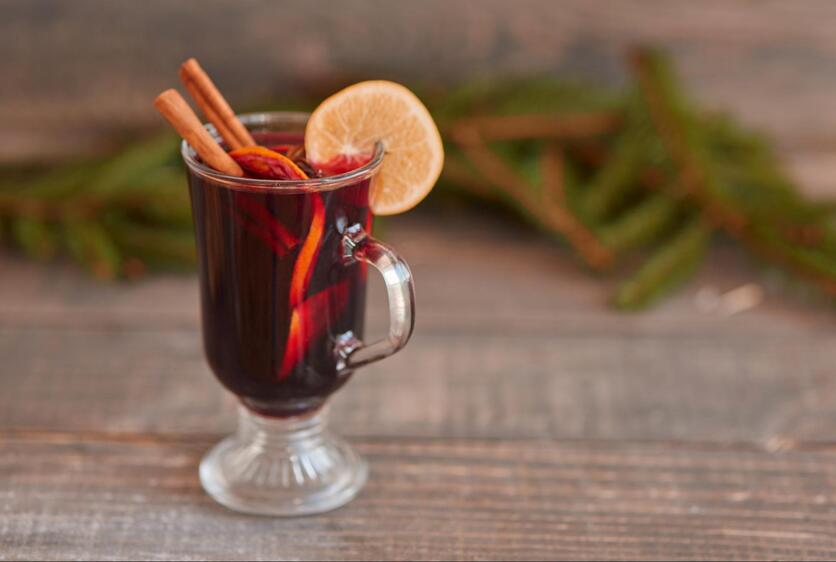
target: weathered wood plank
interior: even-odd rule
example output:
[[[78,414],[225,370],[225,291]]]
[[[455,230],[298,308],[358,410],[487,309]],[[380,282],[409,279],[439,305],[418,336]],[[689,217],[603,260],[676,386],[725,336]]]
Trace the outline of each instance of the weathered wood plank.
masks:
[[[145,2],[141,5],[79,0],[59,9],[49,1],[3,2],[4,17],[0,23],[0,73],[9,87],[0,90],[0,158],[4,159],[88,149],[109,138],[115,128],[160,125],[149,103],[156,93],[176,83],[176,66],[188,56],[199,56],[235,105],[357,77],[384,77],[421,83],[454,82],[487,74],[551,73],[616,82],[624,77],[623,49],[635,43],[651,43],[671,49],[684,75],[698,97],[712,107],[726,107],[773,134],[784,143],[833,147],[836,142],[836,82],[831,71],[836,63],[836,44],[832,32],[836,9],[828,0],[797,2],[758,2],[756,10],[748,1],[609,1],[485,0],[477,7],[464,0],[431,0],[407,6],[396,3],[361,1],[321,4],[303,0],[250,2],[246,10],[222,1]],[[277,40],[277,30],[293,29],[294,41]],[[235,39],[218,42],[219,35]]]
[[[0,438],[0,559],[401,559],[832,559],[836,554],[836,456],[832,452],[801,451],[772,454],[755,450],[737,451],[719,447],[658,444],[533,441],[510,442],[408,439],[359,439],[356,446],[371,459],[373,473],[368,487],[354,503],[329,515],[290,520],[241,516],[218,507],[200,489],[197,477],[198,459],[211,442],[210,438],[118,440],[105,435],[4,433]]]
[[[603,308],[603,287],[577,270],[558,250],[527,232],[484,219],[429,222],[420,216],[392,223],[388,236],[412,261],[419,284],[419,331],[405,352],[358,375],[334,402],[334,424],[372,458],[375,474],[367,491],[347,509],[324,517],[285,521],[241,517],[218,508],[199,489],[195,469],[201,453],[233,424],[233,400],[213,379],[201,355],[194,278],[162,277],[131,286],[99,285],[78,274],[4,258],[0,271],[0,438],[0,559],[39,558],[113,559],[432,558],[828,559],[834,557],[836,385],[833,313],[770,298],[758,309],[730,318],[697,314],[690,292],[645,315],[619,315]],[[723,251],[697,284],[727,289],[750,280],[751,271]],[[371,308],[380,328],[381,304]],[[555,441],[557,437],[608,441]]]
[[[833,441],[836,424],[836,350],[824,336],[787,341],[780,338],[741,338],[733,342],[708,336],[688,339],[659,336],[601,335],[551,337],[479,335],[419,335],[403,354],[359,372],[334,401],[336,419],[344,432],[356,435],[401,435],[483,437],[546,437],[616,439],[679,439],[783,444],[788,441]],[[0,427],[181,433],[229,431],[234,421],[233,398],[216,382],[205,363],[198,334],[192,330],[120,331],[15,330],[0,328],[3,392],[0,396]]]
[[[384,239],[394,245],[411,265],[417,285],[417,328],[418,332],[568,335],[610,334],[721,335],[731,338],[768,336],[803,337],[836,330],[832,308],[807,303],[752,265],[744,254],[733,247],[716,247],[711,261],[691,287],[659,307],[639,314],[616,313],[606,306],[614,280],[600,279],[584,271],[564,250],[537,233],[494,216],[479,215],[461,208],[446,213],[442,205],[386,220]],[[138,283],[100,284],[72,268],[37,265],[0,253],[0,325],[41,328],[152,329],[167,327],[195,329],[199,326],[197,284],[192,275],[154,276]],[[732,318],[700,313],[694,304],[694,291],[705,286],[724,292],[748,282],[763,283],[766,296],[762,306]],[[386,320],[385,301],[377,276],[371,276],[373,294],[368,298],[373,329],[381,329]]]
[[[361,371],[335,401],[336,416],[346,432],[357,435],[414,435],[431,436],[685,439],[782,443],[789,440],[833,441],[836,434],[836,348],[830,345],[836,328],[832,311],[786,302],[776,295],[754,310],[731,318],[697,313],[692,294],[699,285],[728,289],[750,280],[753,272],[740,264],[738,255],[721,256],[691,290],[651,312],[634,315],[610,312],[603,303],[604,286],[577,269],[561,251],[522,230],[485,219],[476,220],[457,214],[456,221],[429,221],[420,216],[391,223],[386,236],[411,260],[418,285],[418,321],[415,339],[401,354]],[[6,392],[0,394],[0,426],[25,428],[202,433],[229,430],[233,417],[233,400],[212,377],[204,361],[199,334],[196,283],[191,276],[154,278],[135,285],[101,285],[80,274],[4,259],[0,286],[0,379]],[[371,312],[378,334],[385,319],[382,296],[377,292]]]

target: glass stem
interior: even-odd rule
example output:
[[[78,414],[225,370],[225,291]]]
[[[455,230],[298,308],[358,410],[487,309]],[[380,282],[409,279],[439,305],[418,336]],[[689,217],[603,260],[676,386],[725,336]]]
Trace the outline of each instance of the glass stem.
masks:
[[[304,416],[283,418],[263,416],[255,413],[243,406],[239,406],[239,422],[237,434],[238,440],[242,443],[246,443],[253,447],[264,448],[281,451],[291,454],[302,447],[306,449],[318,447],[327,437],[328,406],[324,406],[310,414]]]
[[[241,512],[285,516],[319,513],[339,507],[355,496],[365,483],[368,473],[367,464],[346,443],[326,429],[327,409],[323,408],[305,416],[285,418],[272,418],[257,414],[242,406],[239,411],[239,427],[234,435],[218,444],[205,456],[200,469],[201,482],[208,493],[221,504]]]

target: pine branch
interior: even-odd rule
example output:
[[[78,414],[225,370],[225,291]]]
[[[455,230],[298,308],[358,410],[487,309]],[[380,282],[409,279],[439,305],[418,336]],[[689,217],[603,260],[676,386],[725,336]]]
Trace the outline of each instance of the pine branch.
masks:
[[[706,253],[711,235],[711,227],[700,217],[695,217],[682,227],[674,236],[655,251],[634,275],[625,281],[616,291],[613,302],[619,309],[632,310],[646,307],[684,283],[696,272]]]
[[[171,135],[166,135],[136,144],[110,157],[61,166],[35,174],[30,173],[27,180],[13,174],[5,175],[0,186],[0,230],[7,229],[11,235],[7,241],[34,259],[49,260],[65,252],[100,279],[112,279],[133,274],[145,268],[146,253],[170,253],[173,239],[149,238],[143,251],[120,231],[114,217],[120,216],[151,231],[176,233],[182,247],[175,255],[175,261],[193,264],[193,240],[189,202],[184,183],[185,175],[178,161],[177,144]]]
[[[677,166],[678,183],[685,195],[694,201],[705,215],[715,226],[724,230],[756,254],[784,267],[790,268],[799,275],[831,294],[836,295],[836,278],[828,267],[821,267],[836,257],[796,250],[788,243],[768,220],[739,204],[731,191],[717,178],[694,118],[661,55],[647,50],[640,50],[633,55],[633,63],[639,85],[653,123],[671,158]],[[767,190],[761,189],[759,196],[763,197]],[[793,192],[787,187],[783,187],[784,192]]]
[[[631,58],[635,84],[622,92],[551,79],[471,83],[431,99],[431,109],[445,136],[447,159],[438,187],[504,208],[571,246],[582,262],[597,271],[607,271],[611,265],[644,256],[644,264],[621,284],[612,302],[620,308],[639,308],[659,299],[681,284],[703,259],[714,231],[723,230],[754,254],[836,295],[836,203],[808,201],[784,173],[767,140],[726,116],[703,113],[688,99],[661,55],[642,49]],[[167,135],[132,144],[114,155],[44,170],[0,169],[0,242],[42,261],[67,253],[99,278],[134,277],[153,268],[194,267],[195,258],[190,205],[175,138]]]
[[[542,205],[539,198],[535,197],[531,186],[514,170],[485,145],[478,129],[472,126],[457,128],[454,138],[462,151],[480,171],[482,176],[497,188],[505,190],[516,205],[544,227],[552,230],[565,236],[575,249],[592,268],[601,269],[608,267],[612,260],[611,252],[561,203],[556,201],[549,205]]]

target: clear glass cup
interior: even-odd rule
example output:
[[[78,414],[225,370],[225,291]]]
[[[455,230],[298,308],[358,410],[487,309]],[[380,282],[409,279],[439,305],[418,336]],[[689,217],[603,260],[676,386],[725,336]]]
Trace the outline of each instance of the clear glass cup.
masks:
[[[318,513],[337,508],[352,499],[367,481],[368,465],[350,446],[327,430],[327,398],[348,380],[355,368],[387,357],[406,345],[414,325],[414,291],[409,267],[390,247],[369,236],[372,216],[368,206],[368,189],[386,154],[379,144],[369,164],[339,176],[293,181],[262,180],[227,176],[202,164],[191,147],[184,141],[181,154],[187,165],[199,264],[202,329],[206,357],[215,375],[241,402],[238,431],[214,447],[201,462],[200,477],[204,489],[221,504],[240,512],[288,516]],[[301,144],[307,113],[259,113],[239,117],[261,145]],[[363,340],[367,263],[382,273],[389,300],[390,321],[388,337],[368,345]],[[206,127],[219,140],[212,125]]]

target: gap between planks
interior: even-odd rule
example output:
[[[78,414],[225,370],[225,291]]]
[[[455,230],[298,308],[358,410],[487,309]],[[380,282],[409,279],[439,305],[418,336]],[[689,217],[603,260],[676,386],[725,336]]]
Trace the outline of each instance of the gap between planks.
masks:
[[[620,449],[651,447],[698,452],[737,452],[778,454],[787,452],[836,454],[836,440],[814,441],[798,440],[782,437],[775,442],[765,441],[723,441],[668,439],[628,439],[560,438],[513,436],[492,437],[488,436],[470,437],[412,435],[384,436],[352,432],[349,441],[384,446],[410,442],[423,443],[437,442],[448,443],[462,443],[477,446],[488,446],[502,444],[511,444],[518,446],[551,444],[558,446],[602,448],[615,444]],[[50,430],[33,428],[0,428],[0,446],[7,442],[65,445],[82,443],[134,445],[168,445],[211,446],[227,436],[221,433],[185,433],[94,431],[87,430],[73,431]]]

